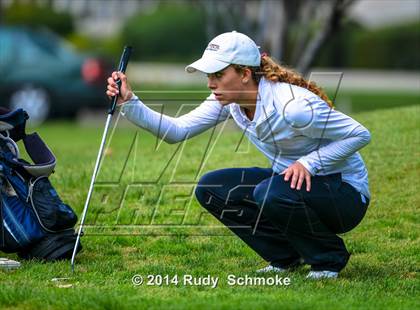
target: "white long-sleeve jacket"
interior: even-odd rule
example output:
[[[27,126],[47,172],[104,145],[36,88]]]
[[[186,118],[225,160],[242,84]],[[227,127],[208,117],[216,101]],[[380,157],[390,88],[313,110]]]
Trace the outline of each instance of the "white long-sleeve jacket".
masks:
[[[279,173],[298,160],[313,175],[323,175],[341,172],[342,180],[350,184],[364,196],[370,199],[370,194],[368,186],[368,174],[364,163],[358,151],[370,142],[370,134],[367,129],[350,117],[329,107],[326,102],[307,89],[285,83],[275,83],[262,78],[259,85],[256,109],[253,121],[249,120],[239,105],[235,102],[223,107],[212,94],[194,110],[179,117],[172,117],[160,114],[147,107],[136,97],[123,105],[121,113],[132,122],[158,136],[169,143],[176,143],[195,136],[225,120],[231,116],[240,128],[250,140],[270,161],[275,172]]]

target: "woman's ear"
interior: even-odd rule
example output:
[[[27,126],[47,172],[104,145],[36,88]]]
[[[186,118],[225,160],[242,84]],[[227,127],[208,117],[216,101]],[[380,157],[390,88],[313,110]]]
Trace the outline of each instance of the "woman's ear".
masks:
[[[252,73],[251,69],[247,68],[245,68],[242,72],[242,83],[244,84],[248,83],[248,81],[252,79]]]

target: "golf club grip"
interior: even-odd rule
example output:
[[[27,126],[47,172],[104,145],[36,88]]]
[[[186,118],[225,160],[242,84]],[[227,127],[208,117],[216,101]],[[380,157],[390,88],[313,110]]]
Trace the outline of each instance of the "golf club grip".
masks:
[[[125,73],[130,56],[132,51],[132,47],[130,46],[125,46],[119,63],[118,70],[120,72]],[[108,114],[113,114],[115,110],[117,103],[118,99],[118,95],[115,96],[111,98],[111,104],[108,111]],[[121,80],[118,79],[116,82],[118,86],[119,90],[121,85]]]

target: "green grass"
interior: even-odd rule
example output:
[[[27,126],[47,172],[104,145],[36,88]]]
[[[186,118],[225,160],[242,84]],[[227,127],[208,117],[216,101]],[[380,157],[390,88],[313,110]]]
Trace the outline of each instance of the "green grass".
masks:
[[[92,201],[87,222],[98,227],[88,227],[82,242],[85,250],[77,256],[76,274],[72,274],[68,262],[45,263],[25,262],[21,268],[13,272],[0,271],[0,309],[101,309],[170,308],[326,309],[419,309],[419,263],[418,216],[419,196],[417,183],[419,175],[419,105],[351,114],[371,131],[372,141],[361,153],[368,167],[372,200],[366,217],[358,227],[343,236],[352,255],[349,263],[337,280],[305,281],[308,266],[288,274],[292,282],[288,287],[254,286],[227,286],[226,279],[228,274],[256,276],[254,270],[265,265],[263,260],[225,229],[212,230],[217,221],[204,214],[196,201],[189,198],[197,176],[207,171],[224,167],[267,166],[267,160],[245,141],[239,144],[240,132],[227,128],[216,144],[211,131],[191,140],[175,153],[179,145],[162,144],[156,149],[156,139],[140,130],[135,140],[136,129],[129,125],[119,126],[112,139],[98,179],[101,184],[97,186]],[[38,130],[54,151],[58,159],[57,171],[51,179],[64,200],[73,206],[79,214],[83,207],[100,139],[102,128],[77,126],[70,123],[49,123]],[[199,286],[132,286],[131,279],[134,274],[182,275],[186,274],[219,277],[221,282],[216,289]],[[61,288],[50,280],[55,277],[71,277],[63,284],[72,284],[72,288]],[[199,168],[209,141],[212,152],[200,172]],[[143,184],[129,188],[121,205],[122,195],[128,184]],[[132,140],[136,141],[131,154],[127,156]],[[126,157],[128,159],[124,172],[119,179]]]

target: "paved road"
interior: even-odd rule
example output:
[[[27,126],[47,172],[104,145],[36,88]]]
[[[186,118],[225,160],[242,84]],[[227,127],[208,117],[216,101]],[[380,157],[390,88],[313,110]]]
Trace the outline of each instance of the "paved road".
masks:
[[[420,72],[377,71],[348,70],[324,69],[314,69],[311,78],[323,87],[336,87],[341,79],[340,89],[396,91],[396,90],[420,93]],[[206,85],[206,80],[205,75],[200,73],[188,74],[184,71],[184,66],[177,64],[139,63],[130,63],[127,73],[131,82],[138,84],[167,84],[183,86],[196,85]]]

